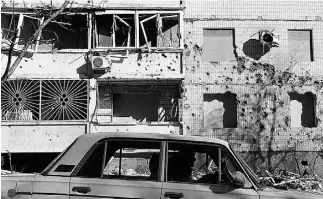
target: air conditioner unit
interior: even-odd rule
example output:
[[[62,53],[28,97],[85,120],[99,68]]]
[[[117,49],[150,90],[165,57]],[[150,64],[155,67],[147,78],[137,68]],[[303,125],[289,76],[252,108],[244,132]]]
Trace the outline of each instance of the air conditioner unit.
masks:
[[[111,71],[112,63],[108,55],[107,56],[97,55],[92,55],[91,59],[92,69],[95,70],[100,70]]]
[[[267,30],[260,30],[259,33],[259,38],[260,42],[264,45],[266,45],[270,47],[279,47],[278,38],[275,34]]]

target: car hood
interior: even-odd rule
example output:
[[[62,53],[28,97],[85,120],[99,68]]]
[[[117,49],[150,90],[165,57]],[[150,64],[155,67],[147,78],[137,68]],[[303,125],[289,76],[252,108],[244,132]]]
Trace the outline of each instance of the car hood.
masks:
[[[267,187],[257,192],[259,193],[261,197],[260,198],[266,198],[270,199],[274,198],[297,199],[302,199],[306,198],[311,199],[322,199],[322,195],[317,193],[312,192],[308,192],[294,189],[286,190],[284,190],[272,188]]]

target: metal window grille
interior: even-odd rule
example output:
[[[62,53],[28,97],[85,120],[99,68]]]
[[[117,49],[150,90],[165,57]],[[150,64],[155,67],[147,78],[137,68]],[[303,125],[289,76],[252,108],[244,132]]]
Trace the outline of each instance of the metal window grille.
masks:
[[[88,82],[85,80],[11,80],[6,82],[2,85],[1,106],[2,120],[26,121],[43,120],[87,120],[88,110]]]

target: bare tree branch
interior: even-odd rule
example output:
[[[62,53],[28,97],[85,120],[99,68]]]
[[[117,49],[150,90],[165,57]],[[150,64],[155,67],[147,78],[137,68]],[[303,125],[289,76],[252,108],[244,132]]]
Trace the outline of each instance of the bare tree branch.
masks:
[[[42,24],[41,24],[37,30],[32,36],[29,40],[24,46],[20,54],[16,59],[12,66],[7,70],[5,72],[1,79],[1,83],[2,83],[8,80],[8,79],[14,72],[18,66],[22,59],[26,53],[28,49],[28,48],[32,43],[38,36],[39,33],[54,19],[60,14],[61,14],[70,2],[70,0],[65,0],[64,4],[52,15]],[[10,61],[11,63],[11,56],[12,56],[11,54],[8,58],[8,62]],[[8,64],[10,65],[10,63],[6,64],[8,69]]]
[[[14,49],[15,44],[14,40],[15,41],[17,37],[18,31],[16,31],[18,30],[14,31],[14,33],[12,41],[9,48],[8,55],[8,59],[7,64],[3,77],[7,76],[10,68],[12,58],[12,54]]]

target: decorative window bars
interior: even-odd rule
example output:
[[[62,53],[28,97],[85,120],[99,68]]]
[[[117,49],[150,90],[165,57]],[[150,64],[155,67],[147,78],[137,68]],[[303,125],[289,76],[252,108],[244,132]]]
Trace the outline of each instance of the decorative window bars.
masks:
[[[48,120],[56,121],[69,120],[87,120],[88,110],[88,81],[84,80],[11,80],[3,83],[1,90],[2,91],[1,98],[1,109],[2,121],[25,121]]]

